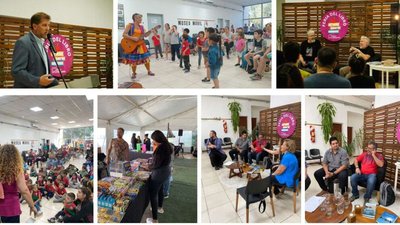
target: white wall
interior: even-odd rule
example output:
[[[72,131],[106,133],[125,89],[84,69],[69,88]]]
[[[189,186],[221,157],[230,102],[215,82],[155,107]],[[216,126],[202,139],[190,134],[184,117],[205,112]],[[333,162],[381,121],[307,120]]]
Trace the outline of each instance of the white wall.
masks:
[[[135,13],[139,13],[143,15],[143,25],[146,30],[149,29],[148,24],[147,14],[163,14],[164,24],[168,23],[171,25],[178,25],[178,19],[214,20],[214,22],[209,21],[209,25],[215,27],[218,18],[221,18],[225,20],[230,20],[230,24],[233,24],[235,28],[241,26],[243,22],[243,14],[239,10],[243,10],[241,6],[232,4],[228,7],[238,10],[233,10],[187,2],[180,0],[147,0],[143,4],[144,0],[119,0],[119,4],[124,4],[125,27],[128,23],[132,23],[132,15]],[[204,27],[197,26],[195,27],[188,27],[190,30],[190,34],[197,33],[202,30],[204,30]],[[118,30],[118,43],[122,38],[123,30]],[[182,34],[182,29],[187,27],[186,26],[178,27],[178,31]]]
[[[348,122],[348,126],[353,128],[352,136],[354,140],[356,133],[361,128],[363,128],[364,121],[364,117],[363,114],[360,114],[352,112],[348,112],[348,119],[347,117]],[[357,155],[361,153],[362,151],[362,149],[357,149],[356,147],[355,154],[353,155]]]
[[[12,140],[21,140],[36,141],[34,146],[27,145],[17,146],[20,151],[28,150],[31,148],[38,148],[39,146],[35,144],[41,143],[41,139],[48,139],[57,146],[59,146],[58,144],[60,139],[59,135],[59,131],[53,128],[53,129],[39,125],[37,126],[43,130],[40,130],[32,128],[22,127],[21,126],[26,126],[30,127],[31,123],[30,121],[23,120],[14,118],[4,115],[0,115],[0,144],[10,144]],[[4,123],[8,123],[20,125],[20,126],[10,125]]]
[[[30,19],[32,15],[38,12],[44,12],[50,15],[53,22],[92,27],[113,29],[113,0],[69,0],[65,1],[43,0],[38,1],[36,0],[0,0],[0,15],[12,16],[15,17],[28,18]]]
[[[378,108],[392,103],[399,102],[400,100],[400,96],[375,96],[375,108]]]
[[[301,96],[299,95],[292,95],[288,96],[280,95],[274,95],[276,96],[271,96],[270,101],[270,108],[274,108],[279,107],[285,105],[301,102]]]
[[[315,148],[320,149],[322,156],[329,147],[329,143],[324,143],[323,133],[320,125],[321,123],[321,118],[319,113],[317,109],[318,104],[326,102],[326,100],[318,98],[314,96],[305,96],[305,120],[306,124],[303,130],[305,133],[305,149],[310,150],[308,149]],[[342,132],[347,138],[347,126],[354,126],[353,129],[354,130],[361,125],[362,127],[363,121],[363,116],[365,109],[347,105],[339,103],[332,101],[327,101],[334,105],[337,108],[336,115],[333,119],[333,122],[336,123],[342,124]],[[316,140],[313,144],[310,139],[310,131],[309,124],[317,124],[319,125],[314,125],[316,134]],[[359,126],[356,124],[360,124]]]
[[[227,105],[229,103],[234,101],[234,98],[225,98],[213,96],[202,96],[202,100],[201,102],[202,108],[201,117],[202,129],[200,139],[203,147],[204,145],[204,139],[208,138],[210,130],[215,130],[218,137],[222,138],[226,137],[230,137],[234,142],[239,136],[239,132],[235,133],[233,131],[230,112]],[[241,104],[241,109],[240,116],[247,116],[248,120],[247,121],[247,130],[251,132],[251,124],[252,110],[255,106],[259,107],[263,107],[264,109],[269,108],[269,104],[257,101],[253,101],[237,99],[235,100]],[[228,128],[228,132],[224,134],[223,128],[223,124],[222,119],[226,120]],[[212,118],[221,118],[221,120],[209,120]],[[261,108],[258,109],[261,110]]]

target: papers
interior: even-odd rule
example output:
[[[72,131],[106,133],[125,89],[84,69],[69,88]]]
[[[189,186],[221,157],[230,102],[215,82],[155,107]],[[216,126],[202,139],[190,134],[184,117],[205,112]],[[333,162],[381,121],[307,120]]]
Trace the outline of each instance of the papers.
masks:
[[[325,199],[325,197],[315,196],[312,197],[308,200],[307,201],[305,204],[305,211],[308,212],[314,212]]]

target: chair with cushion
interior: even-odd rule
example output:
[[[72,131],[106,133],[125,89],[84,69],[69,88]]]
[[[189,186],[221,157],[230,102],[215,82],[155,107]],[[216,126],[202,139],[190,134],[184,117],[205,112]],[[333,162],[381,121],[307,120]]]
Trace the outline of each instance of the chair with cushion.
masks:
[[[318,149],[310,149],[310,156],[311,160],[318,160],[319,158],[320,163],[318,164],[322,164],[322,158],[323,158],[320,154],[320,150]]]
[[[248,182],[247,186],[242,187],[237,189],[236,196],[236,211],[237,213],[238,206],[239,194],[246,202],[246,223],[250,222],[249,221],[249,205],[255,203],[265,200],[269,195],[273,216],[275,216],[275,212],[274,207],[272,195],[272,189],[271,176],[270,176],[260,180],[253,180]]]
[[[309,156],[308,152],[309,151],[305,150],[305,159],[308,160],[312,160]]]

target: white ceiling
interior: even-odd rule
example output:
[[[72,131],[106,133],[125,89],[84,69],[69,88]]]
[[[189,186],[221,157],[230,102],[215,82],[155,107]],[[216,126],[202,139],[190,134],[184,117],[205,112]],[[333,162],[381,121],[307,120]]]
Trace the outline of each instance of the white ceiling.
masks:
[[[88,120],[93,118],[93,100],[88,101],[86,96],[2,96],[0,99],[0,114],[32,122],[32,123],[39,124],[58,129],[77,127],[79,125],[80,127],[93,126],[93,121]],[[39,107],[43,109],[41,112],[34,112],[29,109],[33,107]],[[56,120],[51,119],[51,117],[57,116],[60,118]],[[71,124],[67,123],[70,121],[74,121],[77,123]],[[52,125],[52,123],[57,123],[57,125]]]
[[[197,96],[99,96],[98,109],[98,114],[99,120],[103,120],[108,121],[112,124],[124,124],[137,127],[144,129],[159,129],[166,128],[168,122],[173,129],[195,129],[197,122]]]
[[[225,96],[216,96],[219,97],[233,99],[240,99],[252,101],[259,101],[267,103],[271,102],[270,101],[270,96],[258,95],[252,95],[254,96],[249,95],[237,96],[227,95],[223,95]]]
[[[366,109],[371,109],[372,104],[375,100],[375,96],[365,96],[353,95],[350,95],[346,96],[315,96],[323,99],[325,98],[338,102],[346,103],[349,105],[351,105]]]
[[[270,0],[211,0],[216,4],[222,4],[226,6],[229,6],[229,4],[234,4],[242,6],[254,5],[257,4],[271,2]],[[206,2],[206,0],[202,0],[205,2]]]

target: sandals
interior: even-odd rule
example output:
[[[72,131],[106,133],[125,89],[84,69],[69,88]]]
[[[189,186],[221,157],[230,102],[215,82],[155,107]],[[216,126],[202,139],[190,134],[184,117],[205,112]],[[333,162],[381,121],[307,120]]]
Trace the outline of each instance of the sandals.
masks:
[[[132,79],[136,79],[136,77],[137,73],[132,73],[131,78]]]

